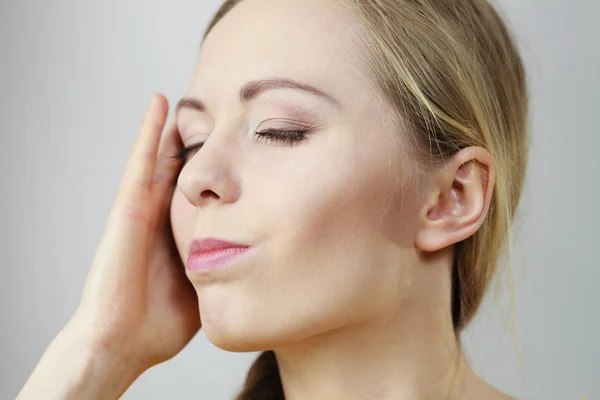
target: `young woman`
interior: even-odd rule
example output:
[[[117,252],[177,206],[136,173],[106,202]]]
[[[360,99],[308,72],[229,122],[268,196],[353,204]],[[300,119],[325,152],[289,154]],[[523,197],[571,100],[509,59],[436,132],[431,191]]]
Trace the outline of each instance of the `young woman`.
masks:
[[[511,399],[484,381],[469,366],[461,351],[460,333],[473,318],[488,287],[519,200],[527,158],[527,95],[523,65],[511,36],[492,6],[484,0],[226,0],[209,26],[189,88],[163,135],[169,107],[163,95],[154,95],[144,119],[86,281],[80,305],[67,326],[53,340],[21,392],[18,399],[61,398],[94,399],[117,398],[148,368],[176,356],[202,327],[208,339],[221,349],[237,352],[261,351],[237,399]],[[202,387],[189,396],[202,399]]]

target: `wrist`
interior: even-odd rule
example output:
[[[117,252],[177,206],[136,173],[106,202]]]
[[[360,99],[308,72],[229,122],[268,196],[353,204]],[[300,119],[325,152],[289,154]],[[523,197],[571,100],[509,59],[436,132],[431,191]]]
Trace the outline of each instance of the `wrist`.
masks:
[[[94,344],[87,338],[83,332],[67,325],[60,333],[50,346],[54,346],[52,351],[60,358],[66,360],[73,369],[73,393],[77,395],[72,398],[101,399],[118,399],[136,379],[143,373],[143,369],[126,356]]]
[[[46,349],[40,361],[18,396],[17,400],[23,400],[44,398],[63,399],[118,399],[143,371],[114,354],[101,351],[90,344],[83,332],[68,326],[63,329],[54,339]]]

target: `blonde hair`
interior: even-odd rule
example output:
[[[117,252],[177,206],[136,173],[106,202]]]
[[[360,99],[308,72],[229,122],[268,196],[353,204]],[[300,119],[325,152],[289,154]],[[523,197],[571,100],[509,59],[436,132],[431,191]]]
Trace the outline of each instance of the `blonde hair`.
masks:
[[[490,210],[482,225],[475,234],[456,245],[452,273],[452,317],[457,337],[474,316],[481,303],[495,273],[497,261],[504,243],[508,245],[508,253],[510,261],[510,229],[521,195],[527,163],[529,140],[527,132],[528,97],[523,64],[511,34],[492,5],[486,0],[342,0],[343,4],[366,31],[362,39],[363,56],[369,68],[367,72],[385,98],[408,125],[412,141],[424,166],[435,166],[465,147],[480,146],[489,151],[494,160],[496,175]],[[284,399],[277,363],[273,350],[261,353],[250,369],[244,387],[237,400]],[[220,19],[242,0],[226,0],[214,16],[205,33],[204,39]]]

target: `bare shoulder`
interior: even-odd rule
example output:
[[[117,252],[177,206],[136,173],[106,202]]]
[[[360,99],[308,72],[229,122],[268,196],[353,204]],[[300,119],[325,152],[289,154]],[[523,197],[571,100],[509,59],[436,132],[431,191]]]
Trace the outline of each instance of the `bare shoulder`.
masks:
[[[497,397],[490,397],[490,400],[521,400],[519,399],[518,399],[505,393],[501,392],[496,389],[494,389],[495,391],[495,396]]]
[[[458,397],[461,399],[476,400],[526,400],[514,397],[500,390],[489,383],[482,377],[477,374],[463,358],[463,363],[460,367],[465,368],[460,391],[461,395]]]
[[[485,381],[481,380],[481,385],[479,388],[478,392],[473,399],[478,398],[476,399],[495,400],[524,400],[522,399],[518,399],[503,392],[492,386]]]
[[[468,385],[467,394],[465,398],[476,400],[525,400],[523,399],[519,399],[501,391],[487,382],[482,378],[472,372],[470,381],[470,385]]]

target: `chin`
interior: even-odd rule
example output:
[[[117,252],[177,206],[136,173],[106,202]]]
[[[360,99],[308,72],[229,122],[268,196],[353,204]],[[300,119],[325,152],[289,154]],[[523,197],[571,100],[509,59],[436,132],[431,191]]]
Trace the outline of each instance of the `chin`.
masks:
[[[227,285],[212,285],[198,288],[199,307],[202,329],[210,343],[223,350],[233,352],[254,352],[281,349],[293,347],[305,341],[309,342],[342,326],[347,322],[347,313],[334,309],[320,308],[309,306],[303,308],[297,304],[293,307],[282,302],[267,301],[254,292],[248,293],[241,288],[233,289]]]
[[[220,349],[231,352],[256,352],[283,348],[291,346],[309,338],[318,333],[300,324],[293,325],[275,318],[268,320],[257,318],[234,318],[230,319],[224,318],[215,319],[206,317],[202,318],[202,329],[210,342]]]
[[[250,327],[214,325],[209,324],[202,327],[208,340],[217,347],[223,350],[231,352],[256,352],[269,350],[290,343],[290,337],[284,337],[276,332],[269,332],[256,326]]]

